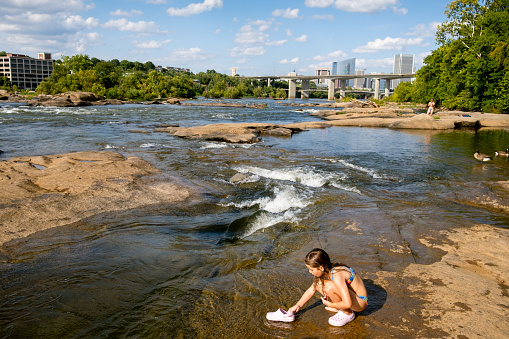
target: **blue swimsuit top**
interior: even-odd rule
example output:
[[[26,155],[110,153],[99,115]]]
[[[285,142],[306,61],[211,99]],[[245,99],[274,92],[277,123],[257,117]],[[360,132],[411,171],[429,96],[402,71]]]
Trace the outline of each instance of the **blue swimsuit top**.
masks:
[[[350,276],[348,280],[346,281],[347,285],[350,285],[354,279],[355,277],[355,272],[352,268],[344,266],[341,266],[341,268],[346,270],[350,272],[351,275]],[[335,267],[331,271],[331,280],[333,280],[333,275]]]

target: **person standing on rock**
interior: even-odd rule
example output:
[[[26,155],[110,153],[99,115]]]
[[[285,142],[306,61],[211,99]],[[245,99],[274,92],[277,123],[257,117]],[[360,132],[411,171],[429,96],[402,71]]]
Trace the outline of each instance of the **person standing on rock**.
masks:
[[[427,115],[431,116],[433,114],[434,110],[435,104],[432,98],[431,100],[428,104],[428,108]]]

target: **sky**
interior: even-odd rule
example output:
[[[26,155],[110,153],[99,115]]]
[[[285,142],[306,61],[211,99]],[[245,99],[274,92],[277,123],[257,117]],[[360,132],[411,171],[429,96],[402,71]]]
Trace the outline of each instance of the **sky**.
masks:
[[[437,25],[446,20],[445,11],[450,1],[428,0],[187,0],[0,0],[0,51],[27,55],[36,58],[39,52],[51,53],[53,59],[81,54],[104,60],[152,61],[156,66],[189,68],[193,73],[215,70],[220,73],[231,74],[234,66],[238,74],[247,76],[284,75],[294,71],[302,75],[314,75],[317,68],[332,68],[332,62],[356,57],[356,69],[371,72],[392,73],[395,54],[415,54],[415,69],[421,68],[424,57],[436,49],[435,34]]]

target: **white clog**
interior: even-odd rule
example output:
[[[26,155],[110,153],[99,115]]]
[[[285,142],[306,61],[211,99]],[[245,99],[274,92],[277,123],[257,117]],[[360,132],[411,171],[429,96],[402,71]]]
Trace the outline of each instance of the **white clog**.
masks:
[[[292,322],[295,320],[295,316],[292,312],[288,312],[280,308],[277,311],[273,312],[268,312],[266,316],[267,319],[273,321]]]

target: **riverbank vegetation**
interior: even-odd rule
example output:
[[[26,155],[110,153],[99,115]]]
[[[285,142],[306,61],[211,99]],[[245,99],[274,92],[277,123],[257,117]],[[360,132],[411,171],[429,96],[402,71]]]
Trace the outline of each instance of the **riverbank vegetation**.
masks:
[[[408,82],[403,82],[396,88],[393,100],[402,102],[407,101],[426,103],[432,98],[441,106],[454,110],[494,112],[503,113],[509,113],[509,0],[457,0],[448,4],[446,13],[447,20],[438,27],[436,38],[439,47],[424,59],[424,66],[417,71],[416,80],[413,84]]]
[[[285,83],[277,81],[269,87],[266,82],[225,75],[212,70],[195,74],[184,71],[162,68],[157,69],[152,62],[141,63],[124,60],[120,61],[115,59],[108,61],[91,58],[87,55],[80,54],[70,57],[65,56],[55,62],[53,74],[38,86],[37,92],[52,95],[69,91],[81,91],[92,92],[110,99],[147,100],[170,97],[183,98],[193,98],[199,95],[211,98],[228,98],[235,99],[248,96],[259,97],[286,98]]]

